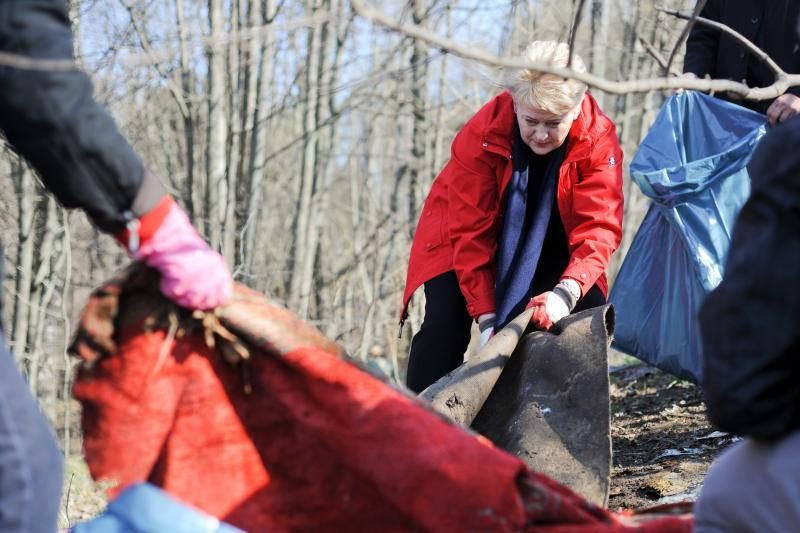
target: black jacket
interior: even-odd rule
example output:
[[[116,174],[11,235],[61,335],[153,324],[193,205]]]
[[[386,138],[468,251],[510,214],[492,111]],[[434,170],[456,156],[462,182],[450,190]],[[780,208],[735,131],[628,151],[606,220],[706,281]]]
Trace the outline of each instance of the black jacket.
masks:
[[[760,143],[749,165],[752,182],[752,195],[742,209],[735,225],[724,277],[721,283],[707,298],[700,311],[700,321],[703,338],[704,362],[703,388],[710,420],[723,429],[737,434],[766,439],[775,439],[800,428],[800,116],[772,129]]]
[[[708,0],[700,16],[725,24],[753,42],[770,56],[782,69],[791,74],[800,73],[800,39],[797,32],[797,24],[800,13],[800,0]],[[731,37],[715,29],[696,23],[688,37],[684,62],[684,72],[691,72],[701,77],[708,75],[715,79],[727,79],[746,82],[750,86],[768,86],[774,81],[774,76],[768,68]],[[764,113],[772,101],[739,101],[740,104],[760,112]],[[800,97],[800,87],[793,87],[788,91]],[[726,97],[732,101],[736,97]]]
[[[40,72],[0,66],[0,128],[9,142],[37,170],[46,186],[53,192],[64,206],[83,208],[96,225],[106,232],[117,233],[123,229],[126,211],[140,216],[154,206],[164,192],[158,180],[145,173],[141,160],[121,135],[107,112],[93,99],[91,82],[83,72]],[[55,59],[73,59],[73,38],[67,14],[67,3],[63,0],[0,0],[0,51],[34,58]]]

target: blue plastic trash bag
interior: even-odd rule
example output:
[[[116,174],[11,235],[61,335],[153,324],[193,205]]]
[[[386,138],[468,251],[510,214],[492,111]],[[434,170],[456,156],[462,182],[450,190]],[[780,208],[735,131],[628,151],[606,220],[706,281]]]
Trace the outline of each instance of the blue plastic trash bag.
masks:
[[[72,533],[244,533],[240,529],[224,523],[216,518],[185,504],[154,485],[143,483],[131,486],[118,495],[107,507],[104,513],[91,521],[79,524],[72,529]]]
[[[696,315],[705,296],[720,283],[734,222],[750,191],[750,180],[746,166],[756,145],[766,130],[766,117],[737,105],[692,91],[686,91],[667,100],[629,165],[631,177],[652,203],[636,234],[615,281],[609,299],[616,311],[615,347],[677,376],[699,382],[702,370],[701,339]]]

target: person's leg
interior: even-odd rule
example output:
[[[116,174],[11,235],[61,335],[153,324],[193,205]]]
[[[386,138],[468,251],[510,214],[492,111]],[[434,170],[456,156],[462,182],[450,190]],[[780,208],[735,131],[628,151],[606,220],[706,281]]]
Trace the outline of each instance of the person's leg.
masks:
[[[780,532],[796,530],[800,521],[800,430],[773,444],[764,444],[748,439],[728,450],[715,461],[708,473],[695,507],[695,530],[699,533],[736,531],[741,532]]]
[[[50,428],[22,376],[17,369],[11,355],[5,347],[4,340],[0,335],[0,532],[52,533],[56,530],[62,483],[62,456]]]
[[[420,329],[412,340],[407,373],[407,387],[418,394],[437,380],[463,363],[463,357],[469,343],[472,320],[466,309],[466,302],[460,290],[455,273],[451,271],[427,281],[424,286],[426,298],[425,317]]]

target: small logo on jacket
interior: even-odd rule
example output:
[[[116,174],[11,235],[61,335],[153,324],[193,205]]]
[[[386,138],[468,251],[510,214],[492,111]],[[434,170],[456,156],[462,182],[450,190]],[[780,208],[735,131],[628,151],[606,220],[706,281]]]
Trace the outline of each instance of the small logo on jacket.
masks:
[[[614,156],[610,156],[608,161],[609,165],[609,167],[613,167],[615,166],[617,162],[615,157]]]

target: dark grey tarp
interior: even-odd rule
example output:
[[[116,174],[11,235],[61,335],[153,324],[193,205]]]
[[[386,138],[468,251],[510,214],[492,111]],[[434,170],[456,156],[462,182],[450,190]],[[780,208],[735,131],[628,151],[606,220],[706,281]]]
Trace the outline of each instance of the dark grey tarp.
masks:
[[[525,333],[520,340],[521,326],[513,321],[511,331],[504,330],[506,336],[487,346],[479,355],[446,376],[422,393],[441,412],[484,435],[501,448],[519,457],[535,470],[548,475],[571,488],[593,503],[604,506],[607,502],[611,461],[609,385],[607,355],[614,327],[614,311],[610,304],[568,316],[557,324],[552,331]]]

